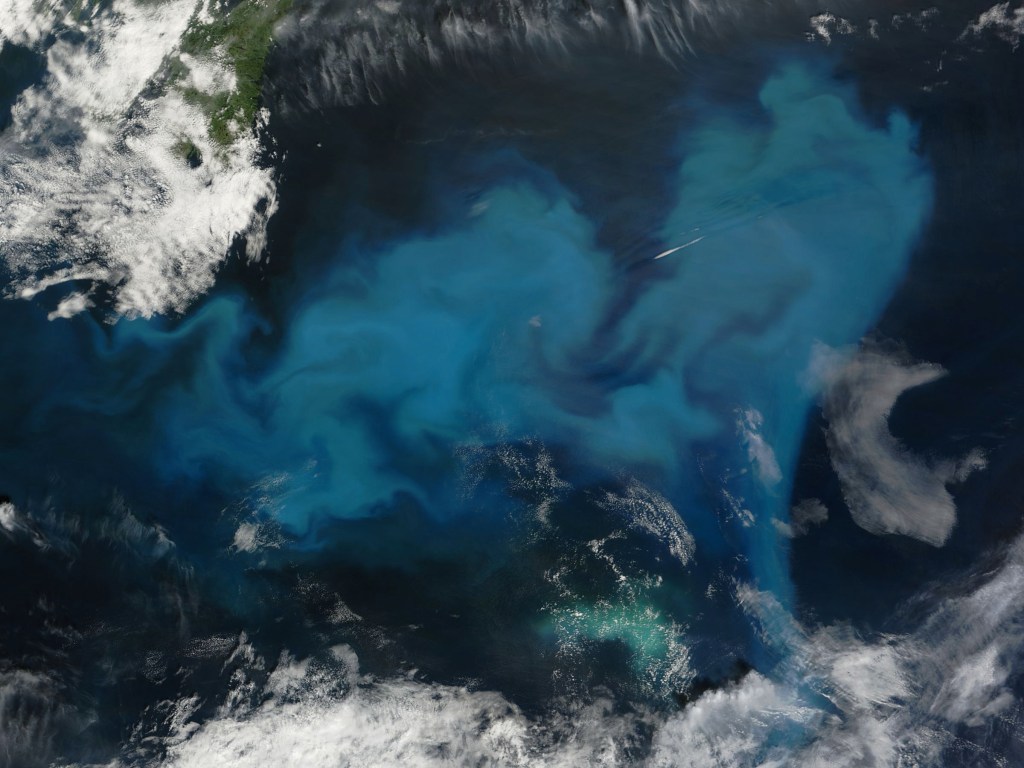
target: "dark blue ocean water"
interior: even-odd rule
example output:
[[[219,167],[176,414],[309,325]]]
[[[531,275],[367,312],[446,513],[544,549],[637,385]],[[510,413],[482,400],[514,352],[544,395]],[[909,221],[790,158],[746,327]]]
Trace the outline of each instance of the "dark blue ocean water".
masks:
[[[811,44],[789,27],[717,42],[679,62],[596,43],[568,55],[424,69],[393,82],[375,105],[289,106],[289,82],[303,78],[283,52],[270,63],[267,91],[281,196],[263,263],[231,259],[211,292],[181,316],[115,321],[106,307],[53,323],[41,301],[0,301],[0,491],[26,521],[0,537],[0,669],[52,673],[52,690],[2,706],[35,754],[11,741],[11,764],[109,760],[131,742],[139,764],[157,764],[164,747],[144,743],[137,726],[167,733],[158,703],[197,694],[196,722],[215,717],[240,632],[268,660],[350,644],[367,673],[497,692],[537,719],[566,702],[609,696],[620,709],[676,713],[706,690],[730,685],[750,672],[783,676],[788,657],[735,597],[737,584],[753,585],[806,626],[847,624],[863,634],[911,632],[930,611],[927,596],[968,589],[964,575],[992,565],[1020,528],[1021,293],[1024,282],[1024,131],[1021,54],[1005,44],[964,52],[934,88],[933,65],[966,11],[937,31]],[[945,546],[865,530],[852,520],[830,461],[812,370],[822,348],[848,349],[867,337],[898,346],[909,357],[943,366],[949,375],[901,396],[888,425],[911,452],[937,458],[983,449],[989,466],[954,488],[958,522]],[[813,497],[830,509],[827,522],[792,540],[779,531],[794,503]],[[32,78],[32,57],[4,53],[3,71]],[[811,735],[781,729],[765,745],[800,744]],[[991,755],[1013,755],[1015,737],[994,734]],[[641,760],[653,736],[641,732],[623,754]]]

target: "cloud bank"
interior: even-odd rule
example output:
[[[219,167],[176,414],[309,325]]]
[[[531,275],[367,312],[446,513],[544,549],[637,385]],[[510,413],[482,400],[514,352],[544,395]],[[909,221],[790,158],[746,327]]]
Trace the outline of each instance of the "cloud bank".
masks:
[[[162,708],[166,718],[159,749],[130,744],[122,765],[133,765],[132,752],[149,765],[236,768],[261,765],[298,766],[520,766],[629,765],[735,768],[794,765],[812,768],[851,768],[867,764],[941,766],[952,749],[983,765],[992,757],[971,734],[1020,717],[1023,708],[1009,689],[1010,671],[1024,652],[1024,541],[1015,541],[997,567],[958,596],[920,595],[931,604],[930,616],[909,633],[862,637],[845,625],[803,627],[768,594],[738,583],[734,594],[768,645],[782,655],[772,674],[753,671],[718,689],[708,691],[674,713],[598,696],[572,704],[563,701],[541,717],[531,716],[497,692],[427,682],[415,676],[381,678],[361,672],[357,656],[348,646],[335,646],[300,660],[286,653],[274,661],[265,660],[241,636],[225,665],[232,684],[212,718],[196,721],[197,701],[187,696]]]
[[[11,41],[41,48],[47,65],[44,78],[21,93],[12,108],[11,123],[0,135],[0,256],[13,279],[5,286],[5,296],[28,299],[48,291],[57,294],[51,319],[67,318],[87,308],[96,289],[112,289],[114,311],[131,317],[181,311],[213,285],[215,271],[238,238],[244,238],[250,259],[261,255],[267,221],[274,211],[276,191],[273,171],[260,165],[261,144],[248,129],[226,147],[208,135],[208,115],[179,88],[168,84],[168,61],[180,51],[181,39],[201,4],[194,0],[152,3],[117,0],[108,7],[94,6],[78,20],[30,2],[6,6],[0,25]],[[211,58],[193,62],[188,87],[203,95],[230,76],[225,65]],[[180,146],[189,140],[203,163],[192,168]],[[72,35],[67,28],[75,24],[83,28]]]

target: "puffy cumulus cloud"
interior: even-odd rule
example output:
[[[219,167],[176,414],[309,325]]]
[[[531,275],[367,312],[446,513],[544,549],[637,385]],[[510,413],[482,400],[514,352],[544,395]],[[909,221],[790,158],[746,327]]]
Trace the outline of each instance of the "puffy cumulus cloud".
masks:
[[[826,44],[831,44],[833,35],[850,35],[857,31],[856,26],[848,20],[828,12],[811,17],[810,22],[811,31],[807,33],[808,40],[822,39]]]
[[[48,313],[47,318],[51,321],[58,319],[68,319],[94,305],[91,300],[86,294],[75,292],[70,294],[60,301],[56,309]]]
[[[665,543],[672,555],[683,565],[688,565],[693,558],[696,548],[695,539],[686,526],[681,516],[674,506],[662,495],[633,479],[622,493],[605,492],[600,502],[604,507],[622,515],[629,525],[635,529],[645,531]]]
[[[45,51],[47,71],[43,80],[22,92],[12,109],[12,123],[0,136],[0,255],[13,277],[6,294],[29,298],[62,283],[111,286],[119,313],[145,316],[183,308],[213,284],[214,272],[237,237],[244,236],[250,257],[260,254],[266,222],[275,209],[275,187],[271,170],[257,166],[260,144],[250,131],[226,148],[209,138],[206,113],[165,81],[166,63],[175,53],[197,6],[196,0],[150,3],[119,0],[77,20],[19,1],[0,10],[0,26],[15,42],[38,43],[46,30],[75,22],[85,34],[56,35]],[[63,297],[49,317],[66,318],[91,306],[89,291],[75,290]],[[192,61],[189,87],[202,86],[195,78],[206,71],[211,89],[222,81],[222,64]],[[190,167],[181,148],[187,139],[204,160],[198,167]]]
[[[956,523],[956,505],[946,486],[964,480],[974,471],[986,465],[982,452],[975,450],[958,460],[932,461],[911,452],[889,431],[888,418],[899,397],[907,390],[936,381],[946,374],[940,366],[926,363],[912,363],[867,344],[851,355],[818,345],[811,364],[811,378],[823,387],[822,406],[828,425],[826,436],[831,462],[842,486],[844,498],[856,523],[869,532],[907,535],[938,547],[944,544]]]
[[[667,768],[715,768],[727,766],[783,765],[793,750],[775,736],[795,728],[808,728],[822,719],[822,712],[800,701],[791,688],[777,684],[753,671],[737,684],[722,690],[707,693],[679,714],[669,718],[658,728],[653,743],[649,765]]]
[[[377,679],[360,673],[358,659],[348,646],[335,646],[318,659],[297,660],[284,653],[262,685],[254,706],[252,697],[229,694],[215,718],[200,726],[190,720],[195,711],[187,699],[165,708],[171,728],[161,765],[175,768],[217,766],[382,766],[407,765],[418,766],[619,765],[639,740],[636,718],[614,714],[610,702],[600,700],[556,719],[557,725],[541,726],[498,693],[420,682],[412,678]],[[247,657],[248,663],[234,679],[236,689],[244,689],[253,682],[246,672],[266,665],[243,639],[236,653]]]
[[[269,523],[248,521],[240,524],[234,534],[231,549],[240,552],[252,553],[267,548],[278,548],[281,543],[281,537]]]
[[[62,15],[63,3],[59,0],[6,0],[0,8],[0,50],[7,41],[19,45],[34,45],[51,31]]]
[[[544,525],[548,525],[551,508],[573,486],[560,476],[553,457],[541,440],[530,438],[517,442],[509,442],[507,431],[499,427],[492,435],[496,442],[490,443],[480,435],[460,443],[453,449],[461,464],[460,499],[464,502],[470,500],[488,476],[493,473],[501,477],[509,493],[529,504],[534,510],[535,519]]]
[[[22,524],[19,518],[17,510],[12,503],[8,501],[0,502],[0,526],[8,535],[16,533],[22,528]]]
[[[978,37],[991,32],[1010,45],[1015,51],[1024,35],[1024,5],[1011,9],[1010,2],[1004,2],[995,5],[982,13],[965,28],[959,39],[963,40]]]

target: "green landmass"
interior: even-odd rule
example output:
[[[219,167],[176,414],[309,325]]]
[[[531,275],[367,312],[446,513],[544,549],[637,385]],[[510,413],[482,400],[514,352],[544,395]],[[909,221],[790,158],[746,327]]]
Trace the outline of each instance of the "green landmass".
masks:
[[[201,165],[203,161],[201,150],[190,137],[182,137],[173,147],[174,153],[186,162],[190,167],[195,168]]]
[[[208,24],[195,24],[188,29],[182,39],[181,52],[203,57],[215,48],[222,48],[235,75],[236,83],[234,90],[213,94],[208,94],[189,88],[184,91],[185,98],[203,108],[210,117],[209,133],[212,139],[223,147],[231,144],[239,131],[248,129],[252,124],[258,107],[265,64],[272,42],[273,27],[292,6],[293,0],[242,0],[224,15]]]

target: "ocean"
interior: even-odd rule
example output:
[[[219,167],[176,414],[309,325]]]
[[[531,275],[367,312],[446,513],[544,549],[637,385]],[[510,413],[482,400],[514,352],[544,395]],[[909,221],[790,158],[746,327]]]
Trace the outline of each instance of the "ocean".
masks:
[[[160,185],[183,224],[145,258],[105,256],[90,239],[39,239],[6,264],[8,293],[0,303],[0,570],[0,765],[726,765],[1012,765],[1021,759],[1022,555],[1019,413],[1024,400],[1019,287],[1024,284],[1024,63],[1019,9],[951,4],[896,13],[880,4],[758,9],[653,4],[412,8],[301,3],[279,22],[262,81],[262,106],[248,178],[274,180],[252,210],[265,229],[230,226],[214,259],[159,260],[214,229],[234,187],[214,175],[209,199]],[[17,122],[32,89],[54,88],[38,56],[76,39],[60,29],[50,39],[3,45],[0,144],[13,170],[31,146]],[[103,197],[65,198],[63,218],[30,220],[48,231],[100,232],[130,255],[165,197],[131,208],[131,233]],[[57,153],[91,140],[46,124]],[[8,219],[0,250],[22,243],[27,220]],[[197,174],[223,162],[207,149]]]

